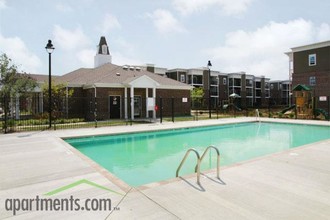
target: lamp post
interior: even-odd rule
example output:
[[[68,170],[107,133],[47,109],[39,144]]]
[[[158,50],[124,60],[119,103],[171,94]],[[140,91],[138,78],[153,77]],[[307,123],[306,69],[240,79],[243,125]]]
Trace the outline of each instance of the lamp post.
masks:
[[[48,40],[48,42],[45,48],[47,52],[49,55],[49,83],[48,92],[49,98],[48,108],[49,118],[49,128],[51,128],[52,122],[52,100],[51,95],[52,97],[51,90],[51,55],[55,48],[54,48],[51,40]]]
[[[208,102],[209,114],[209,118],[211,118],[211,69],[212,65],[210,60],[209,60],[207,65],[208,69]]]

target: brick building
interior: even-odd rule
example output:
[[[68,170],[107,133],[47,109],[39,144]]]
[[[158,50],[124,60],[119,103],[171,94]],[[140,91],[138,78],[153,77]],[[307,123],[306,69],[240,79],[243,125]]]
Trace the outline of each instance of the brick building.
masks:
[[[292,77],[292,88],[299,84],[306,85],[312,88],[312,92],[314,97],[326,96],[330,96],[330,41],[327,41],[293,48],[292,47],[290,52],[286,53],[289,57],[290,65],[290,73]],[[322,108],[327,108],[327,101],[323,101],[319,99],[316,99],[317,107]]]
[[[209,78],[209,71],[204,68],[197,68],[193,69],[171,69],[166,72],[167,77],[195,87],[200,87],[204,88],[205,94],[207,99],[209,88],[212,106],[213,108],[217,102],[219,106],[222,105],[228,101],[230,95],[234,93],[240,97],[235,99],[240,108],[255,107],[267,107],[270,96],[270,89],[269,85],[270,79],[263,76],[258,77],[253,75],[247,74],[245,72],[229,73],[222,73],[218,71],[210,70],[210,81]]]
[[[138,66],[130,66],[126,65],[122,66],[112,64],[112,57],[108,46],[105,37],[101,37],[94,60],[95,68],[81,68],[58,77],[57,75],[55,82],[67,84],[68,89],[74,89],[72,97],[68,99],[66,105],[63,109],[70,112],[70,117],[86,118],[88,120],[94,120],[96,114],[98,120],[111,119],[155,118],[159,115],[158,106],[163,105],[163,116],[171,116],[170,105],[176,106],[175,115],[190,115],[190,91],[192,87],[188,85],[148,71]],[[46,81],[47,75],[42,79],[38,80],[37,75],[31,75],[41,83]]]
[[[272,101],[272,105],[291,106],[292,102],[292,93],[291,88],[292,90],[292,85],[290,80],[273,80],[275,81],[270,81],[270,92]]]

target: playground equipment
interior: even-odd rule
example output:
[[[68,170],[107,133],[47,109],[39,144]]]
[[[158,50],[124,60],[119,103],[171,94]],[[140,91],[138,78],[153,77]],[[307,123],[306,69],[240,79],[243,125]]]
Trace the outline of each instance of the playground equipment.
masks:
[[[324,119],[329,120],[329,117],[328,112],[327,112],[323,109],[318,108],[316,109],[315,109],[314,113],[317,115],[321,114],[326,118]]]
[[[328,112],[323,109],[317,108],[316,105],[315,97],[313,97],[311,88],[307,87],[309,86],[299,84],[293,88],[293,93],[296,101],[295,105],[293,105],[283,110],[282,113],[284,113],[289,110],[295,108],[296,108],[296,117],[305,119],[306,118],[313,118],[321,114],[324,116],[326,120],[329,120],[329,116]]]
[[[283,114],[290,110],[295,109],[296,105],[295,104],[293,105],[288,107],[282,110],[281,113]]]
[[[232,108],[233,109],[239,111],[241,111],[241,108],[238,107],[236,103],[236,99],[241,97],[237,94],[235,93],[231,93],[233,94],[229,95],[229,100],[224,100],[223,105],[223,109],[226,110],[230,108],[231,106]]]
[[[299,118],[312,118],[314,115],[313,108],[314,104],[311,92],[311,90],[308,86],[299,84],[292,89],[295,98],[296,104],[295,103],[296,111],[296,117]]]

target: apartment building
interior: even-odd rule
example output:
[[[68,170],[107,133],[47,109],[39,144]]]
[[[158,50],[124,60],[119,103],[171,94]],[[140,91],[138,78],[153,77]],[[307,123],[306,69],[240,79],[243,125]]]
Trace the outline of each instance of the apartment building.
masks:
[[[292,84],[290,80],[273,80],[275,81],[270,81],[270,92],[272,101],[272,105],[276,105],[291,106],[292,102],[292,93],[291,88],[292,90]]]
[[[222,73],[218,71],[210,71],[211,74],[209,79],[209,71],[207,68],[181,69],[178,68],[169,70],[165,73],[167,77],[190,85],[196,87],[203,87],[205,92],[205,98],[208,98],[209,90],[210,88],[211,104],[213,107],[216,105],[222,105],[228,102],[230,95],[234,93],[238,95],[236,99],[236,103],[240,108],[253,107],[264,107],[268,106],[268,101],[270,97],[270,85],[269,83],[270,79],[263,76],[259,77],[242,72],[232,73]]]
[[[291,51],[286,53],[289,57],[290,67],[289,71],[292,78],[292,88],[300,84],[309,86],[312,90],[313,96],[319,98],[316,99],[317,103],[317,107],[322,108],[327,108],[327,99],[329,99],[330,91],[330,41],[327,41],[291,48]],[[326,99],[323,97],[328,97]]]

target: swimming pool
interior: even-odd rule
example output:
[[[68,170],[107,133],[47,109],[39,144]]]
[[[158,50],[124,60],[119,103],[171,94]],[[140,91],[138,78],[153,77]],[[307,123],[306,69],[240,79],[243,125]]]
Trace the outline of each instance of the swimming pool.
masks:
[[[206,147],[210,145],[214,145],[220,150],[221,156],[221,166],[233,164],[242,161],[281,151],[330,138],[330,128],[327,126],[319,126],[273,123],[241,123],[236,124],[182,129],[150,132],[79,138],[65,139],[71,145],[109,171],[127,183],[132,186],[138,186],[153,182],[174,178],[177,169],[184,155],[189,148],[194,148],[202,154]],[[193,173],[196,162],[196,156],[191,154],[180,171],[180,175]],[[201,165],[201,170],[212,169],[216,167],[216,154],[211,150]]]

